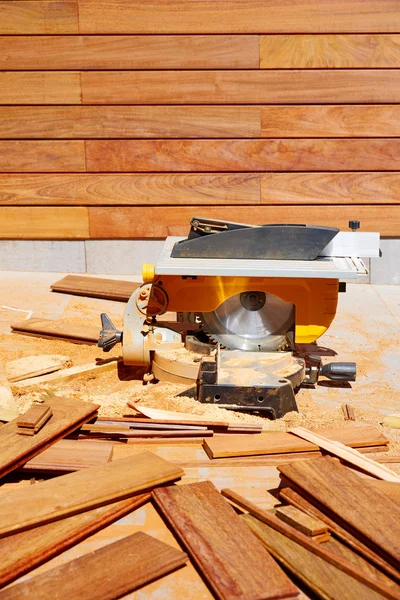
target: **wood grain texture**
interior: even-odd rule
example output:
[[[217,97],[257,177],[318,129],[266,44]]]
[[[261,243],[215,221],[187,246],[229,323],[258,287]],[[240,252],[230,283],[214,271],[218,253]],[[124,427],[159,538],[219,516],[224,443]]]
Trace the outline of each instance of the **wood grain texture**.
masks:
[[[0,585],[5,586],[55,556],[65,551],[79,542],[144,504],[150,499],[150,493],[140,495],[62,519],[55,522],[0,539],[0,549],[2,553],[2,559],[0,567]]]
[[[88,213],[86,208],[82,207],[46,207],[42,208],[34,207],[0,207],[0,239],[83,239],[89,237],[88,220]]]
[[[83,141],[0,141],[0,172],[47,172],[70,171],[85,171],[85,154]]]
[[[70,33],[78,33],[78,26],[77,1],[62,1],[10,0],[0,1],[0,34],[47,34]]]
[[[334,35],[328,34],[288,35],[260,35],[260,67],[277,69],[344,68],[398,68],[400,64],[400,35],[382,34],[378,35],[370,34],[338,34]]]
[[[317,103],[321,104],[342,103],[358,104],[363,103],[394,103],[400,101],[400,74],[398,70],[382,69],[370,70],[312,70],[270,71],[264,70],[210,71],[85,71],[81,73],[82,104],[282,104],[302,104]]]
[[[329,532],[328,526],[322,521],[305,513],[296,507],[288,505],[290,506],[283,506],[277,507],[275,513],[281,520],[310,537],[327,533]]]
[[[348,173],[344,172],[332,173],[323,172],[319,173],[262,173],[261,178],[261,203],[270,205],[305,204],[325,204],[348,205],[367,204],[371,205],[378,204],[400,204],[400,173],[392,172],[371,172]],[[0,175],[0,189],[3,188]],[[17,191],[19,187],[17,182]]]
[[[383,493],[387,495],[395,501],[398,502],[400,501],[400,484],[393,482],[372,479],[368,481],[369,485],[377,489]]]
[[[222,138],[261,137],[260,119],[260,107],[235,106],[231,107],[203,107],[193,106],[179,107],[157,106],[139,106],[135,107],[121,106],[50,106],[39,107],[0,107],[0,138],[8,139],[29,138],[49,139],[64,138],[200,138],[209,137]]]
[[[237,207],[227,205],[221,208],[211,206],[206,209],[208,218],[227,219],[237,222],[258,224],[263,223],[303,223],[336,227],[348,231],[348,221],[352,219],[361,220],[363,231],[379,231],[382,236],[400,236],[400,207],[372,205],[356,206],[293,206]],[[204,206],[193,206],[189,207],[139,208],[132,207],[122,208],[89,208],[90,237],[94,239],[130,239],[134,237],[143,238],[162,238],[168,235],[187,235],[188,225],[193,215],[204,212]]]
[[[177,0],[156,0],[150,3],[144,3],[140,0],[125,2],[121,0],[79,0],[79,24],[81,33],[247,33],[314,32],[400,32],[400,18],[396,0],[353,0],[345,2],[340,0],[333,3],[328,0],[320,0],[316,2],[305,2],[301,0],[291,0],[283,2],[252,0],[213,0],[207,3],[200,0],[188,0],[184,2]]]
[[[286,432],[269,432],[254,436],[246,435],[232,435],[228,437],[215,437],[204,442],[204,448],[211,459],[234,456],[244,456],[300,452],[308,452],[319,451],[319,446]],[[342,428],[320,429],[317,432],[332,440],[337,440],[352,447],[368,446],[373,444],[380,445],[386,443],[386,439],[374,426],[362,426],[351,428]]]
[[[83,402],[67,398],[53,398],[47,402],[53,413],[51,420],[34,437],[17,435],[17,420],[11,421],[0,428],[0,476],[3,476],[23,464],[60,439],[64,437],[89,420],[97,413],[98,405]]]
[[[126,594],[183,566],[187,562],[188,558],[186,554],[142,532],[137,532],[64,564],[58,566],[33,578],[0,592],[0,598],[19,600],[30,598],[41,600],[53,597],[61,590],[64,597],[73,600],[113,600]]]
[[[76,72],[43,72],[39,71],[33,72],[17,72],[5,71],[0,74],[0,104],[9,104],[13,105],[24,104],[81,104],[80,74]],[[35,0],[28,0],[26,4],[31,5],[35,4]],[[16,0],[14,4],[21,4],[25,1]]]
[[[39,483],[26,489],[17,489],[6,495],[0,496],[0,535],[7,535],[53,521],[132,496],[137,493],[151,489],[157,485],[178,479],[184,474],[183,470],[150,452],[144,452],[134,456],[129,456],[103,465],[74,472]]]
[[[356,597],[374,600],[385,597],[397,598],[394,592],[392,596],[384,596],[371,589],[348,574],[342,571],[322,558],[316,555],[281,533],[250,515],[243,515],[243,519],[253,532],[277,560],[283,566],[310,589],[320,598],[327,600],[352,600]]]
[[[0,174],[0,205],[79,205],[140,205],[231,204],[260,204],[260,173],[247,173],[177,174],[170,174],[56,174],[58,176],[42,174]],[[398,184],[400,194],[400,174],[397,174]]]
[[[51,446],[24,464],[21,470],[28,473],[36,472],[43,473],[66,473],[104,464],[111,461],[114,444],[111,442],[85,441],[85,443],[70,439],[62,439]]]
[[[10,70],[37,70],[39,63],[42,70],[51,70],[154,69],[246,69],[259,68],[259,36],[218,35],[138,36],[50,36],[40,35],[33,46],[31,36],[0,36],[0,68]]]
[[[12,323],[11,328],[13,332],[27,334],[36,335],[47,338],[60,338],[72,341],[86,343],[97,343],[100,332],[100,326],[79,325],[73,324],[68,321],[59,320],[43,319],[33,317],[24,321]]]
[[[355,106],[345,105],[323,106],[319,105],[303,106],[284,106],[270,106],[261,108],[262,128],[262,137],[271,138],[313,138],[320,137],[324,138],[341,137],[398,137],[400,133],[400,105],[359,105]]]
[[[81,377],[90,376],[94,376],[95,377],[106,371],[117,371],[118,365],[121,360],[116,357],[115,358],[105,359],[99,359],[95,362],[88,363],[59,370],[52,373],[30,378],[19,382],[15,382],[14,385],[17,389],[22,389],[39,386],[45,384],[56,385],[62,385]]]
[[[35,429],[44,417],[48,413],[52,413],[50,407],[44,404],[33,404],[24,414],[18,417],[16,422],[18,427],[26,427],[30,428]],[[50,419],[51,414],[49,416]]]
[[[140,283],[120,280],[80,276],[78,275],[68,275],[51,285],[50,288],[53,292],[64,293],[81,296],[99,298],[117,301],[127,302],[133,293],[140,285]]]
[[[387,171],[400,169],[400,139],[380,139],[283,139],[261,140],[94,140],[85,141],[87,170],[97,172],[123,172],[214,171],[371,171],[378,170]],[[40,142],[19,142],[22,152],[25,144],[40,144]],[[45,148],[47,144],[63,144],[60,142],[42,142]],[[0,142],[0,152],[2,144],[18,144],[18,142]],[[18,170],[12,167],[4,170]],[[31,171],[40,169],[26,168]],[[7,158],[7,164],[11,159]]]
[[[233,509],[220,495],[212,483],[204,480],[204,482],[171,487],[159,488],[153,492],[153,498],[175,533],[185,546],[201,572],[219,599],[252,598],[266,599],[295,597],[298,593],[297,589],[285,575],[244,525]]]
[[[382,557],[394,566],[398,566],[400,557],[400,509],[397,503],[378,490],[370,487],[357,475],[342,465],[335,459],[327,457],[290,464],[282,465],[277,468],[286,478],[305,490],[322,505],[340,517],[341,522],[345,523],[379,549]]]

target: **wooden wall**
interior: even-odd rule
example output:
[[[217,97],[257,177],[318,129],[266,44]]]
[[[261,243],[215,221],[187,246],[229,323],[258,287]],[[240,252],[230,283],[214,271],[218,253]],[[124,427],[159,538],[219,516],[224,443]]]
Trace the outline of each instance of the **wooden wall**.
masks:
[[[69,239],[154,238],[187,233],[190,217],[197,215],[254,223],[301,222],[347,227],[349,219],[360,219],[363,230],[379,230],[383,236],[400,236],[400,0],[4,0],[0,4],[0,239]]]

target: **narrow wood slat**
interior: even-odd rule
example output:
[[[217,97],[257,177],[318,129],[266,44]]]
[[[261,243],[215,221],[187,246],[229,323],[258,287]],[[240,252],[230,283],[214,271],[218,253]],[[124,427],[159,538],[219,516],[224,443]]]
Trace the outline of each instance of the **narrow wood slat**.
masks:
[[[49,36],[41,35],[33,45],[31,36],[0,36],[0,68],[10,70],[37,70],[39,63],[42,70],[52,70],[153,69],[246,69],[259,68],[259,36],[221,35],[137,36]]]
[[[288,34],[286,35],[260,36],[260,67],[277,69],[328,68],[400,68],[400,36],[393,34],[322,34],[294,35]]]
[[[41,336],[39,337],[59,338],[77,342],[88,343],[97,343],[100,332],[100,321],[99,326],[95,326],[84,324],[73,324],[66,320],[60,320],[42,319],[33,317],[24,321],[12,323],[11,328],[13,332]]]
[[[175,171],[303,171],[363,171],[378,170],[387,171],[400,169],[400,139],[287,139],[257,140],[100,140],[89,140],[85,142],[87,166],[87,171],[102,172],[122,172],[126,171],[147,172],[158,171],[162,172]],[[20,144],[20,151],[24,153],[24,145],[35,144],[52,145],[56,148],[67,142],[0,142],[0,151],[2,144]],[[12,161],[8,158],[4,170],[19,170],[12,166],[7,169],[7,165]],[[34,171],[40,169],[26,166],[24,170]]]
[[[67,473],[82,469],[101,465],[110,461],[112,456],[114,443],[110,442],[86,441],[84,444],[76,440],[68,439],[62,439],[51,446],[24,464],[21,470],[25,472],[56,473]]]
[[[69,548],[144,504],[150,499],[150,494],[146,493],[98,508],[29,530],[0,539],[0,550],[2,554],[2,560],[0,566],[0,585],[4,586]]]
[[[53,292],[64,293],[81,296],[99,298],[117,301],[127,302],[133,293],[140,285],[140,283],[128,281],[90,277],[75,275],[68,275],[51,285],[50,288]]]
[[[312,206],[308,205],[292,206],[237,207],[227,205],[223,207],[207,207],[207,216],[211,218],[230,220],[237,222],[256,224],[265,223],[303,223],[329,226],[348,230],[348,221],[352,219],[361,220],[363,231],[379,231],[382,236],[400,236],[400,206],[394,206]],[[189,207],[139,208],[132,207],[124,208],[89,208],[90,237],[94,239],[105,239],[114,238],[118,239],[165,237],[169,235],[187,235],[190,219],[197,214],[201,214],[205,211],[201,205]],[[38,208],[30,210],[43,210]]]
[[[47,402],[53,413],[51,420],[34,437],[17,435],[17,419],[11,421],[0,428],[0,473],[1,477],[23,464],[60,439],[64,437],[95,416],[99,405],[91,404],[68,398],[53,398]]]
[[[328,526],[322,521],[305,513],[298,508],[288,505],[290,506],[283,506],[277,507],[275,513],[281,520],[310,537],[327,533],[329,532]]]
[[[0,141],[0,172],[32,172],[85,171],[85,154],[84,141]]]
[[[396,0],[351,0],[332,3],[328,0],[320,0],[316,2],[305,2],[297,0],[289,0],[284,2],[251,0],[214,0],[206,3],[201,0],[167,0],[156,0],[150,3],[134,0],[127,2],[120,0],[79,0],[79,24],[81,33],[225,33],[253,33],[322,32],[393,32],[400,31],[400,17]]]
[[[303,138],[308,137],[313,138],[320,137],[324,138],[341,137],[398,137],[400,133],[400,105],[358,105],[354,106],[344,105],[325,106],[317,105],[311,106],[270,106],[261,108],[262,122],[262,137],[271,138]]]
[[[144,452],[134,456],[130,456],[99,466],[78,471],[48,480],[21,490],[17,489],[0,496],[0,535],[10,534],[64,518],[64,517],[82,512],[132,496],[136,493],[151,489],[157,485],[178,479],[184,474],[183,470],[150,452]]]
[[[243,435],[234,435],[214,438],[204,442],[204,447],[210,458],[217,458],[271,454],[319,451],[319,446],[286,432],[268,432],[257,436]],[[360,426],[362,427],[320,429],[315,431],[329,439],[340,441],[352,447],[359,447],[373,445],[381,445],[386,443],[387,439],[373,426]]]
[[[392,172],[376,172],[372,171],[363,173],[359,172],[355,173],[342,172],[334,173],[323,172],[319,173],[262,173],[261,178],[261,203],[270,205],[305,204],[338,204],[342,205],[363,204],[400,204],[400,173]],[[0,190],[2,188],[0,176]]]
[[[231,600],[239,598],[273,599],[295,597],[298,593],[297,589],[275,563],[237,516],[235,512],[221,496],[211,482],[204,482],[171,487],[159,488],[153,492],[153,498],[172,528],[175,534],[179,537],[218,598],[222,600]]]
[[[32,72],[15,72],[5,71],[0,74],[0,104],[9,104],[13,105],[24,104],[81,104],[81,99],[80,73],[76,72],[42,72],[38,71]],[[26,5],[36,4],[34,0],[27,0]],[[16,0],[14,4],[19,4],[24,3],[24,1]]]
[[[211,137],[220,138],[261,137],[260,121],[260,107],[215,107],[188,106],[184,107],[150,106],[129,107],[125,106],[107,106],[17,107],[0,107],[0,138],[41,138],[45,139],[68,138],[197,138]]]
[[[17,427],[24,427],[35,428],[47,413],[51,413],[50,407],[45,404],[33,404],[24,414],[17,418]]]
[[[167,174],[59,174],[55,175],[41,174],[0,174],[0,205],[108,205],[144,205],[227,204],[260,204],[260,175],[256,173],[237,173],[227,174],[221,173]],[[400,189],[400,174],[396,174],[398,179]]]
[[[78,24],[77,1],[64,1],[9,0],[4,0],[0,2],[0,34],[41,34],[78,33]]]
[[[0,592],[0,597],[4,600],[9,599],[20,600],[30,597],[41,600],[56,596],[61,589],[65,597],[71,600],[113,600],[126,594],[183,566],[187,562],[188,558],[186,554],[142,532],[137,532],[132,535],[125,537],[69,562],[65,563],[5,590]]]
[[[349,103],[353,104],[400,102],[400,72],[396,70],[377,70],[312,70],[270,71],[264,70],[210,71],[86,71],[81,73],[82,97],[82,104],[270,104]]]
[[[18,207],[2,207],[0,210],[0,239],[84,239],[89,237],[88,220],[88,213],[86,208],[82,207],[50,207],[40,208]]]
[[[383,558],[397,567],[400,559],[400,509],[397,503],[375,488],[371,487],[360,477],[331,457],[325,457],[278,466],[278,470],[289,480],[292,481],[334,514],[340,516],[340,520],[348,525],[379,549]]]

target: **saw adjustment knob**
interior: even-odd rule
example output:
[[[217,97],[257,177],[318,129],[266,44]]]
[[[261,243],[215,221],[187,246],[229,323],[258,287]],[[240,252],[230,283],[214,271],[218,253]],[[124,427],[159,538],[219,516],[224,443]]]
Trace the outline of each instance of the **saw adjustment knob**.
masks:
[[[355,231],[360,228],[360,221],[356,220],[350,220],[349,223],[349,227],[352,231],[356,232]]]
[[[100,336],[97,345],[102,348],[104,352],[108,352],[118,343],[122,343],[122,339],[123,333],[121,330],[117,330],[108,315],[102,312],[101,316],[101,320],[102,328],[100,332]]]

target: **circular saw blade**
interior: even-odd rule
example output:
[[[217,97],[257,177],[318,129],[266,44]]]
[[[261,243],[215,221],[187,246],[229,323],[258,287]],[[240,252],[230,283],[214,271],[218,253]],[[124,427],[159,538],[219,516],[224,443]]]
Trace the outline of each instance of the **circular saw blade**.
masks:
[[[294,305],[285,301],[278,297],[271,294],[264,294],[260,292],[250,292],[250,294],[263,294],[263,302],[260,301],[260,307],[257,311],[247,302],[244,293],[233,296],[227,299],[214,311],[199,314],[199,318],[210,337],[228,349],[239,349],[247,351],[275,351],[286,344],[286,334],[294,324]]]

